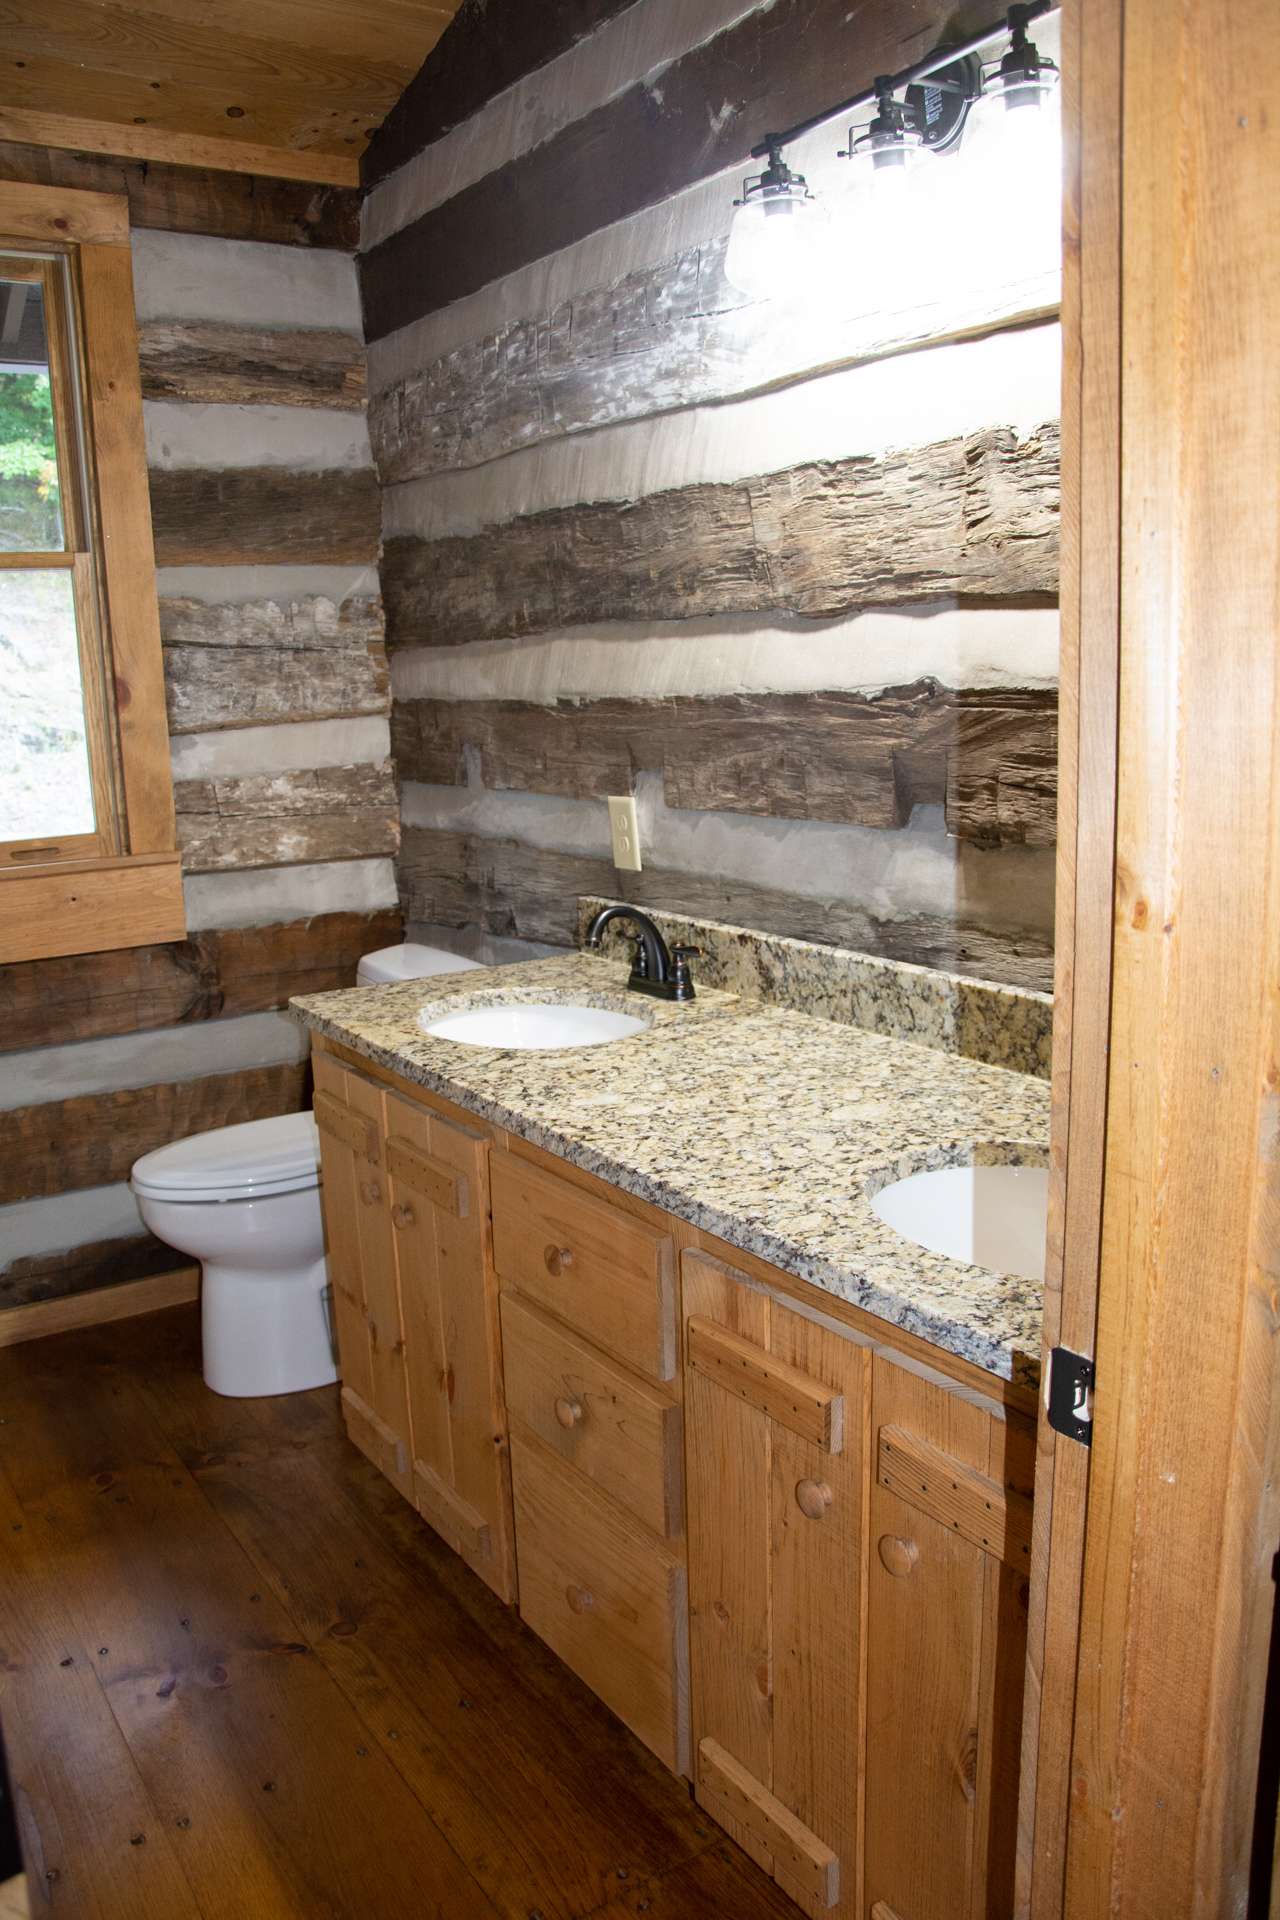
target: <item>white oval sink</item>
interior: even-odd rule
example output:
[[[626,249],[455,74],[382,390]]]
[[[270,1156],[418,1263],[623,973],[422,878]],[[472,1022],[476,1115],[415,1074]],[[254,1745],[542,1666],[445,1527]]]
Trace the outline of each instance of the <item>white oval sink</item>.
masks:
[[[550,1003],[546,1004],[515,1004],[473,1008],[423,1021],[427,1034],[462,1044],[493,1049],[544,1050],[598,1046],[641,1033],[651,1025],[650,1019],[594,1006]]]
[[[871,1198],[872,1211],[902,1236],[931,1251],[1004,1274],[1036,1281],[1043,1281],[1048,1187],[1047,1167],[996,1165],[948,1167],[919,1172],[884,1187]]]

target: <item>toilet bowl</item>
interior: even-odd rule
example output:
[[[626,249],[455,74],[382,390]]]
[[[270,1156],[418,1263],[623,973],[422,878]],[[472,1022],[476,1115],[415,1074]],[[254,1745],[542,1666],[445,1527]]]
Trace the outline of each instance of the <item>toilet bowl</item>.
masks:
[[[191,1136],[144,1155],[133,1167],[131,1183],[144,1223],[160,1240],[202,1262],[203,1375],[209,1388],[228,1397],[252,1397],[300,1391],[334,1382],[337,1371],[321,1207],[319,1139],[310,1112],[259,1120]],[[361,986],[473,969],[481,964],[433,947],[405,943],[363,957],[356,979]]]

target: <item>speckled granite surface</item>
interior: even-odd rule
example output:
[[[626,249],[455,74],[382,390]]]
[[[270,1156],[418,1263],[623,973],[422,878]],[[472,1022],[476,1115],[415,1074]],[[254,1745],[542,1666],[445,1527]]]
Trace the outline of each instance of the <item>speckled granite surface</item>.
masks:
[[[890,1179],[919,1168],[981,1159],[1044,1162],[1048,1135],[1048,1088],[1032,1077],[709,988],[688,1006],[667,1005],[625,993],[626,968],[618,958],[581,954],[495,970],[298,998],[291,1009],[312,1028],[455,1103],[820,1288],[1005,1378],[1034,1384],[1039,1344],[1040,1287],[929,1253],[904,1240],[871,1211],[869,1195]],[[478,1003],[581,998],[653,1017],[647,1031],[604,1047],[552,1053],[479,1049],[428,1036],[419,1020]]]
[[[693,970],[697,979],[743,996],[858,1027],[892,1038],[910,1039],[939,1050],[1048,1079],[1051,1070],[1052,996],[864,953],[645,908],[670,944],[698,945],[703,951]],[[610,903],[601,898],[579,898],[579,943],[599,907]],[[605,951],[620,947],[624,932],[615,922],[605,933]]]

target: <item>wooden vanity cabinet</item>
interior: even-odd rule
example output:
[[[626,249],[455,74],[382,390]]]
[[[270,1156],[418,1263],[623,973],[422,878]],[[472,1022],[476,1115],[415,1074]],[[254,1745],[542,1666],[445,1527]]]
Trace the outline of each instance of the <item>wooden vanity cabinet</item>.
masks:
[[[314,1056],[316,1117],[320,1132],[326,1229],[341,1373],[343,1411],[349,1435],[468,1564],[506,1601],[514,1597],[511,1503],[496,1280],[491,1259],[487,1135],[401,1096],[318,1050]]]

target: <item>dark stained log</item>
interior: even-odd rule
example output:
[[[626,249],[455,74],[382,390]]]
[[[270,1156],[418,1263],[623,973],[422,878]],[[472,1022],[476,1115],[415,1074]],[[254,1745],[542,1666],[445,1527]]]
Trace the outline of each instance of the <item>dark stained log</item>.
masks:
[[[206,872],[393,855],[399,845],[399,813],[395,773],[390,760],[374,765],[325,767],[268,774],[175,782],[174,793],[179,844],[184,872]]]
[[[301,1110],[305,1104],[310,1065],[299,1062],[252,1068],[181,1082],[78,1096],[0,1113],[0,1205],[125,1181],[136,1158],[154,1148],[201,1131]]]
[[[484,0],[465,0],[450,25],[373,136],[361,159],[361,180],[366,190],[526,75],[543,66],[634,2],[630,0],[541,0],[539,5],[492,6]]]
[[[215,403],[276,404],[358,411],[365,402],[365,358],[362,340],[350,334],[328,329],[257,329],[212,322],[147,321],[138,328],[143,398]]]
[[[754,393],[917,346],[986,334],[1003,327],[1051,318],[1056,311],[1057,287],[1025,279],[980,289],[962,305],[952,301],[941,324],[937,302],[841,320],[835,313],[800,325],[782,323],[767,303],[748,313],[749,301],[724,279],[725,238],[718,238],[570,298],[553,310],[519,319],[453,349],[373,394],[368,407],[373,452],[384,484],[484,461],[521,447],[612,424]]]
[[[406,827],[399,867],[402,904],[409,926],[478,927],[487,934],[566,946],[576,945],[578,895],[602,895],[648,906],[961,973],[973,977],[1042,990],[1052,987],[1052,944],[1035,934],[983,925],[957,901],[959,919],[917,913],[899,918],[879,918],[853,902],[810,898],[717,877],[649,867],[637,874],[622,874],[605,858],[544,851],[514,841]]]
[[[333,913],[296,921],[239,929],[212,929],[194,933],[184,942],[10,964],[0,967],[0,1053],[283,1008],[291,996],[352,986],[361,955],[400,941],[403,925],[397,908],[360,913]]]
[[[831,105],[834,75],[839,75],[838,95],[852,92],[925,52],[939,36],[949,10],[937,0],[894,0],[850,15],[848,0],[774,0],[667,66],[653,80],[638,82],[540,144],[436,206],[362,256],[361,281],[367,340],[376,340],[417,318],[734,164],[744,165],[762,130],[787,126]]]
[[[1056,693],[1050,690],[970,689],[957,692],[924,680],[874,696],[837,691],[555,703],[415,701],[395,704],[392,719],[393,750],[400,778],[440,785],[465,783],[465,750],[477,750],[484,786],[591,798],[628,792],[640,770],[661,772],[667,804],[674,808],[836,821],[888,829],[904,825],[914,805],[945,804],[949,831],[976,844],[1052,844],[1056,792]]]
[[[0,141],[0,179],[128,195],[131,226],[354,252],[359,241],[359,196],[354,190],[204,169],[173,166]]]
[[[365,563],[377,557],[380,535],[379,489],[372,469],[297,472],[266,467],[217,470],[152,470],[149,477],[156,560],[161,566],[273,563]]]
[[[340,603],[315,595],[291,602],[264,600],[224,604],[163,597],[160,608],[170,732],[177,733],[257,724],[386,713],[389,699],[381,601],[371,597],[352,597]]]
[[[19,1255],[0,1268],[0,1310],[95,1290],[103,1287],[168,1273],[187,1263],[186,1257],[148,1233],[90,1243],[67,1251],[35,1255]]]
[[[471,536],[426,540],[395,537],[385,544],[382,574],[389,646],[452,645],[614,620],[669,620],[751,612],[825,618],[942,596],[978,603],[1056,601],[1058,578],[1059,430],[1052,422],[1021,442],[1011,428],[998,428],[880,457],[808,464],[731,483],[696,485],[643,496],[639,501],[587,503],[516,518]]]

